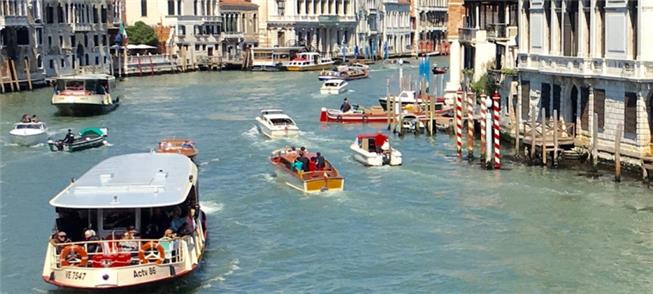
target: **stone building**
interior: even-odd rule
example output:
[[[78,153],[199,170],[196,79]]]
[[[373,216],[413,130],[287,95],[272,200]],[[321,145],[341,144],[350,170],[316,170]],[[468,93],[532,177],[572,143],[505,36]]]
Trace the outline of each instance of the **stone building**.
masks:
[[[304,46],[313,51],[321,53],[323,56],[336,57],[342,54],[351,55],[354,49],[355,31],[357,23],[355,12],[355,0],[254,0],[253,2],[259,5],[259,42],[261,47],[271,47]]]
[[[411,3],[407,0],[383,0],[383,25],[382,29],[383,49],[382,47],[383,54],[390,57],[408,55],[412,53],[412,48],[410,15]]]
[[[177,56],[177,61],[181,66],[193,68],[206,65],[220,55],[221,47],[222,16],[220,10],[218,0],[122,0],[126,8],[126,24],[132,25],[139,20],[153,27],[161,26],[172,28],[166,41],[167,52]]]
[[[246,48],[258,45],[258,6],[249,0],[220,0],[220,9],[223,20],[223,33],[222,52],[223,60],[237,62],[241,62],[242,56]]]
[[[43,30],[42,40],[43,44],[43,63],[47,76],[54,76],[74,73],[85,67],[90,67],[102,72],[109,72],[111,63],[110,46],[113,44],[108,30],[115,29],[117,24],[114,17],[113,1],[109,0],[42,0],[43,12],[42,16]]]
[[[382,46],[382,29],[383,25],[382,18],[382,0],[357,0],[356,5],[356,13],[357,21],[356,34],[357,36],[355,45],[356,45],[359,51],[359,55],[368,58],[380,57]]]
[[[448,50],[448,42],[446,42],[447,30],[448,0],[413,0],[415,4],[416,16],[416,27],[415,31],[417,36],[416,51],[417,54],[436,52],[446,54]]]
[[[653,26],[653,1],[598,1],[594,0],[574,1],[570,0],[554,1],[519,1],[520,35],[518,63],[521,91],[519,116],[525,120],[542,108],[549,117],[555,109],[566,122],[574,123],[580,139],[592,137],[593,126],[597,125],[598,143],[601,157],[611,158],[614,151],[614,139],[618,128],[623,127],[622,153],[638,164],[638,158],[651,153],[653,126],[653,39],[645,28]],[[598,121],[594,122],[594,112]]]
[[[42,14],[42,8],[39,4],[39,1],[15,0],[0,1],[0,84],[13,80],[25,81],[29,78],[35,83],[44,83],[44,74],[42,48],[43,35]],[[12,74],[15,66],[15,71],[16,77]]]

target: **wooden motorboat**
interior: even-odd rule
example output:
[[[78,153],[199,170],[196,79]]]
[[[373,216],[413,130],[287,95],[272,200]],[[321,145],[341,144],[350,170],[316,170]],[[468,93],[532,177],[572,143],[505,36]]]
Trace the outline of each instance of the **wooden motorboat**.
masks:
[[[117,108],[120,102],[120,96],[117,90],[117,84],[114,76],[105,74],[87,74],[83,75],[65,76],[57,78],[54,93],[50,102],[58,108],[59,114],[73,116],[86,116],[107,113]]]
[[[55,141],[51,140],[48,140],[49,149],[54,152],[59,151],[64,151],[73,152],[102,146],[108,144],[106,140],[105,140],[108,135],[108,128],[87,128],[80,130],[79,137],[75,137],[73,141],[59,140]]]
[[[448,67],[440,67],[436,66],[432,68],[433,75],[434,74],[443,74],[447,72],[448,71]]]
[[[280,109],[265,109],[260,112],[259,116],[256,117],[257,127],[260,133],[261,133],[269,138],[290,137],[294,137],[299,135],[299,129],[294,120]]]
[[[329,191],[339,191],[343,190],[344,184],[344,179],[337,170],[328,160],[324,160],[325,166],[321,169],[316,168],[313,158],[317,158],[317,153],[305,151],[304,156],[313,161],[305,171],[297,171],[292,168],[293,163],[298,159],[299,155],[298,151],[294,151],[284,148],[272,152],[270,160],[275,167],[277,177],[283,181],[287,185],[293,188],[306,193],[311,193]]]
[[[30,146],[45,142],[46,142],[48,137],[46,124],[42,122],[20,122],[14,124],[14,128],[10,132],[11,139],[12,143],[25,146]]]
[[[389,143],[389,139],[386,135],[379,133],[375,134],[359,134],[354,142],[350,147],[353,153],[353,158],[357,161],[367,166],[376,166],[389,165],[394,166],[402,164],[402,154],[397,150],[391,147]]]
[[[318,79],[322,81],[339,79],[342,80],[347,80],[345,81],[367,78],[369,73],[368,66],[361,64],[355,64],[351,65],[341,65],[336,67],[331,70],[324,70],[319,73]]]
[[[156,283],[181,277],[197,269],[201,264],[208,232],[206,215],[202,212],[198,186],[198,168],[189,158],[180,154],[160,153],[153,152],[122,155],[111,157],[101,162],[72,182],[48,203],[56,209],[58,216],[55,223],[57,232],[48,240],[41,277],[46,282],[60,287],[92,290],[121,288]],[[173,214],[172,221],[167,220],[166,213]],[[63,233],[70,239],[56,238]],[[85,234],[96,238],[84,239]],[[92,230],[83,229],[90,225]],[[173,232],[164,232],[170,228]]]
[[[320,89],[320,93],[323,94],[329,94],[334,95],[339,94],[345,91],[345,87],[349,84],[344,80],[340,79],[333,79],[325,81]]]
[[[333,109],[321,108],[320,119],[321,122],[357,123],[386,123],[388,120],[388,114],[379,106],[375,106],[368,108],[364,108],[358,105],[352,105],[352,109],[347,112],[343,112],[338,109]]]
[[[192,140],[187,139],[171,138],[167,138],[160,141],[157,146],[156,153],[178,153],[184,155],[188,157],[192,160],[198,155],[199,151],[195,144]]]

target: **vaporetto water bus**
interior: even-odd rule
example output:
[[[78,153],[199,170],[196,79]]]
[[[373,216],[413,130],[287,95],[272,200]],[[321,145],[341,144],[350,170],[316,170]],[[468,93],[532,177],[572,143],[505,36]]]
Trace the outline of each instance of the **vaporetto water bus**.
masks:
[[[73,116],[87,116],[106,113],[112,111],[119,105],[120,97],[116,87],[115,76],[104,74],[81,74],[83,75],[65,76],[57,78],[51,103],[58,108],[59,114]]]
[[[56,231],[48,242],[42,276],[46,282],[62,287],[91,289],[127,287],[157,282],[186,275],[197,268],[203,255],[207,236],[206,217],[199,207],[198,180],[198,168],[189,158],[181,154],[150,152],[115,156],[101,162],[89,170],[78,179],[73,181],[49,202],[57,212]]]

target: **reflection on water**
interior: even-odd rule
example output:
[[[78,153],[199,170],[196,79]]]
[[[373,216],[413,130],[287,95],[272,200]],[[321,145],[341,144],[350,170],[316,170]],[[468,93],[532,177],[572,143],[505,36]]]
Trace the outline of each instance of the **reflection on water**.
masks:
[[[386,131],[385,125],[323,125],[318,122],[320,107],[337,108],[346,95],[354,104],[373,105],[386,91],[386,80],[391,79],[391,91],[396,91],[397,65],[375,65],[369,79],[349,82],[350,93],[321,97],[316,73],[203,72],[127,79],[119,84],[126,91],[122,106],[108,115],[84,118],[58,117],[49,102],[50,89],[0,95],[0,230],[1,271],[0,292],[64,292],[44,283],[40,276],[47,239],[54,222],[54,211],[47,201],[67,185],[70,178],[77,177],[103,159],[114,155],[151,150],[162,137],[191,137],[199,148],[201,206],[207,214],[210,236],[206,254],[199,271],[179,280],[131,291],[135,293],[236,292],[473,292],[652,292],[653,193],[634,180],[615,185],[609,176],[584,177],[571,170],[550,170],[505,162],[506,171],[486,171],[456,158],[454,142],[448,135],[391,137],[393,146],[402,152],[404,163],[401,167],[366,168],[352,159],[349,147],[357,133]],[[270,151],[287,145],[303,146],[326,155],[346,178],[345,191],[306,196],[276,180],[269,159]],[[91,126],[108,127],[111,146],[73,153],[48,151],[47,145],[29,148],[7,145],[9,128],[24,113],[36,113],[58,137],[67,130]],[[302,130],[298,138],[270,140],[258,134],[253,121],[261,108],[282,108],[295,119]],[[417,64],[404,66],[406,75],[417,76]]]

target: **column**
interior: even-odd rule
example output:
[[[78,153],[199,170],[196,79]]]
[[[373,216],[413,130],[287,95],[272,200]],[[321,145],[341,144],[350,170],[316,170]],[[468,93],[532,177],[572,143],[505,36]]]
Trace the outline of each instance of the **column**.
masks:
[[[459,41],[456,39],[452,41],[450,49],[450,59],[451,63],[449,64],[450,68],[449,72],[450,76],[446,86],[446,92],[449,94],[453,93],[454,95],[460,86],[460,73],[462,68],[460,63],[463,53],[462,48],[460,45]]]
[[[318,46],[317,41],[317,34],[316,36],[317,31],[313,30],[309,33],[311,34],[310,44],[312,48],[318,49],[317,46]]]
[[[588,105],[588,114],[589,112],[588,118],[589,136],[591,137],[593,133],[594,119],[594,90],[593,86],[589,85]]]

